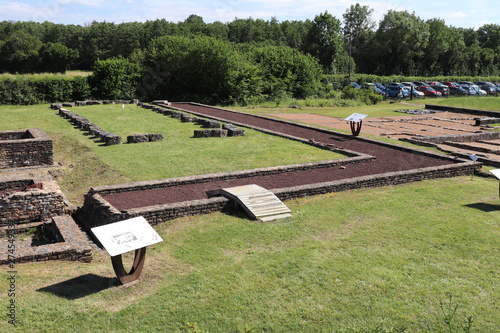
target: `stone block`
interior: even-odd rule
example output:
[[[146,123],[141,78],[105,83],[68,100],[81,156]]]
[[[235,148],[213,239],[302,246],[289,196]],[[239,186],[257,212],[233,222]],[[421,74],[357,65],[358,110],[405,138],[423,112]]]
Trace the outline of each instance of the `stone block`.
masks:
[[[212,135],[211,130],[195,130],[194,133],[194,138],[204,138],[211,137]]]
[[[52,103],[50,107],[52,108],[50,109],[57,110],[58,110],[62,108],[63,107],[62,103]]]
[[[237,128],[233,128],[235,129],[228,129],[228,136],[230,137],[245,136],[245,130],[243,129]]]
[[[147,135],[143,134],[133,134],[135,135],[131,135],[127,136],[127,143],[138,143],[149,142],[149,139]]]
[[[164,136],[161,134],[147,134],[147,136],[150,142],[159,141],[160,141],[164,140]]]
[[[220,128],[221,126],[220,122],[216,121],[217,120],[213,120],[207,119],[209,120],[203,120],[202,122],[202,126],[205,128]]]
[[[105,141],[107,146],[112,145],[120,144],[122,141],[121,137],[118,135],[114,133],[107,133],[109,134],[105,136]]]
[[[227,137],[228,135],[228,130],[220,129],[212,129],[211,132],[211,136],[214,137]]]
[[[193,122],[197,121],[197,118],[193,116],[185,114],[184,113],[181,117],[181,122]]]

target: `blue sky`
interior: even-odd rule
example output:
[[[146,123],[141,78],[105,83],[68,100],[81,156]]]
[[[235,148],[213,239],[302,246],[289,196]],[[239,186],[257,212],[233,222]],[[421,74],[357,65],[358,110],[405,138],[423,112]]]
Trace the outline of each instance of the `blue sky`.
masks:
[[[413,12],[422,19],[439,18],[445,20],[446,24],[450,26],[470,28],[477,28],[485,24],[491,23],[500,24],[500,1],[490,0],[372,0],[361,1],[341,0],[321,0],[317,1],[297,0],[219,0],[211,1],[189,0],[178,1],[162,0],[30,0],[0,0],[0,20],[51,22],[57,23],[83,25],[95,21],[105,21],[118,23],[136,21],[140,22],[162,18],[174,22],[184,21],[189,15],[194,14],[201,16],[208,23],[216,21],[229,22],[237,18],[258,18],[268,20],[274,16],[280,21],[313,19],[316,15],[326,11],[342,20],[342,14],[353,4],[367,5],[375,11],[373,18],[378,22],[389,9]]]

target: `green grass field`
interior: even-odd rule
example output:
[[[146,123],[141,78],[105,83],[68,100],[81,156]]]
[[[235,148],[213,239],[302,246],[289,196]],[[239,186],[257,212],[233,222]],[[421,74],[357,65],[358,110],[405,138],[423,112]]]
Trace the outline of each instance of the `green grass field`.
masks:
[[[500,331],[500,294],[498,288],[500,273],[500,203],[497,179],[477,177],[457,177],[382,188],[357,190],[305,198],[286,202],[294,217],[265,224],[249,220],[243,215],[218,213],[177,219],[155,227],[165,241],[149,248],[141,282],[129,287],[113,287],[114,274],[107,254],[96,251],[91,264],[60,261],[16,265],[16,328],[7,323],[7,273],[4,269],[0,281],[2,316],[0,330],[11,332],[122,332],[128,330],[138,332],[494,332]],[[233,139],[190,139],[194,126],[134,107],[76,108],[72,111],[86,116],[104,128],[124,136],[134,131],[172,133],[161,149],[185,152],[195,149],[172,164],[150,148],[157,144],[102,147],[44,106],[29,107],[0,107],[2,130],[39,126],[55,139],[56,160],[64,163],[61,185],[74,196],[94,185],[115,183],[157,176],[166,177],[207,172],[205,164],[221,167],[221,162],[202,163],[221,153],[217,160],[227,162],[227,169],[275,164],[277,147],[255,152],[259,161],[229,162],[236,152]],[[331,153],[306,147],[292,148],[304,150],[313,160],[331,158]],[[246,139],[267,142],[276,138],[249,132]],[[388,114],[395,105],[387,104],[374,107],[373,114]],[[277,140],[276,145],[287,151],[291,142]],[[300,163],[288,155],[279,159]]]

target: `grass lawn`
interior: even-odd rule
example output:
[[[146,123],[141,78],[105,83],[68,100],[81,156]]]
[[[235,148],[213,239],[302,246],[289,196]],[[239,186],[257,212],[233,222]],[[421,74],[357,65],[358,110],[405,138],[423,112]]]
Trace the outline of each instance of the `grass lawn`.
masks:
[[[150,248],[141,282],[131,287],[110,287],[113,274],[109,258],[98,253],[92,263],[52,262],[17,265],[17,316],[20,332],[121,332],[132,327],[134,331],[155,332],[422,332],[459,332],[467,316],[473,317],[473,332],[497,332],[500,327],[498,281],[500,277],[499,250],[500,207],[497,182],[492,179],[460,177],[404,185],[323,195],[287,202],[293,213],[293,218],[266,224],[253,222],[239,215],[214,214],[183,218],[155,227],[165,241]],[[447,308],[451,297],[451,307],[459,305],[449,331],[439,302]],[[7,290],[7,279],[1,278],[0,289]],[[9,327],[5,320],[0,323],[2,331]]]
[[[250,221],[242,214],[217,213],[176,219],[155,227],[165,241],[149,248],[141,282],[129,287],[113,287],[113,268],[106,253],[94,251],[94,261],[89,264],[61,261],[16,264],[16,328],[7,323],[7,292],[9,285],[7,269],[2,269],[0,281],[2,316],[0,330],[11,332],[121,332],[129,330],[142,332],[466,332],[468,317],[472,322],[471,332],[500,332],[500,294],[497,286],[500,276],[500,203],[497,180],[490,178],[456,177],[381,188],[357,190],[311,197],[286,202],[294,217],[269,223]],[[63,190],[76,200],[92,186],[138,180],[168,177],[279,164],[304,162],[302,154],[313,160],[332,158],[331,153],[300,144],[295,149],[290,142],[248,130],[245,139],[255,151],[255,160],[235,148],[245,143],[233,139],[191,139],[195,127],[134,106],[114,106],[74,108],[73,112],[86,116],[103,128],[123,136],[141,132],[164,134],[167,139],[162,143],[154,143],[105,147],[95,142],[45,106],[0,107],[1,130],[40,127],[54,139],[56,160],[64,164],[60,181]],[[373,114],[389,113],[394,105],[375,106]],[[343,111],[369,113],[371,108]]]

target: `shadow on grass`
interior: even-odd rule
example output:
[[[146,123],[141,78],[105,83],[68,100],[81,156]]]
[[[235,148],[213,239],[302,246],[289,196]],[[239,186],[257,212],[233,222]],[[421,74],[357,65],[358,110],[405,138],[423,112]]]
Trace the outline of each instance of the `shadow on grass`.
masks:
[[[487,212],[500,211],[500,205],[496,205],[487,203],[475,203],[473,204],[466,205],[464,206],[480,210],[484,212]]]
[[[73,300],[85,297],[89,295],[94,294],[114,286],[117,284],[117,279],[113,278],[103,277],[92,274],[87,274],[49,286],[38,289],[37,292],[47,292],[66,299]]]

